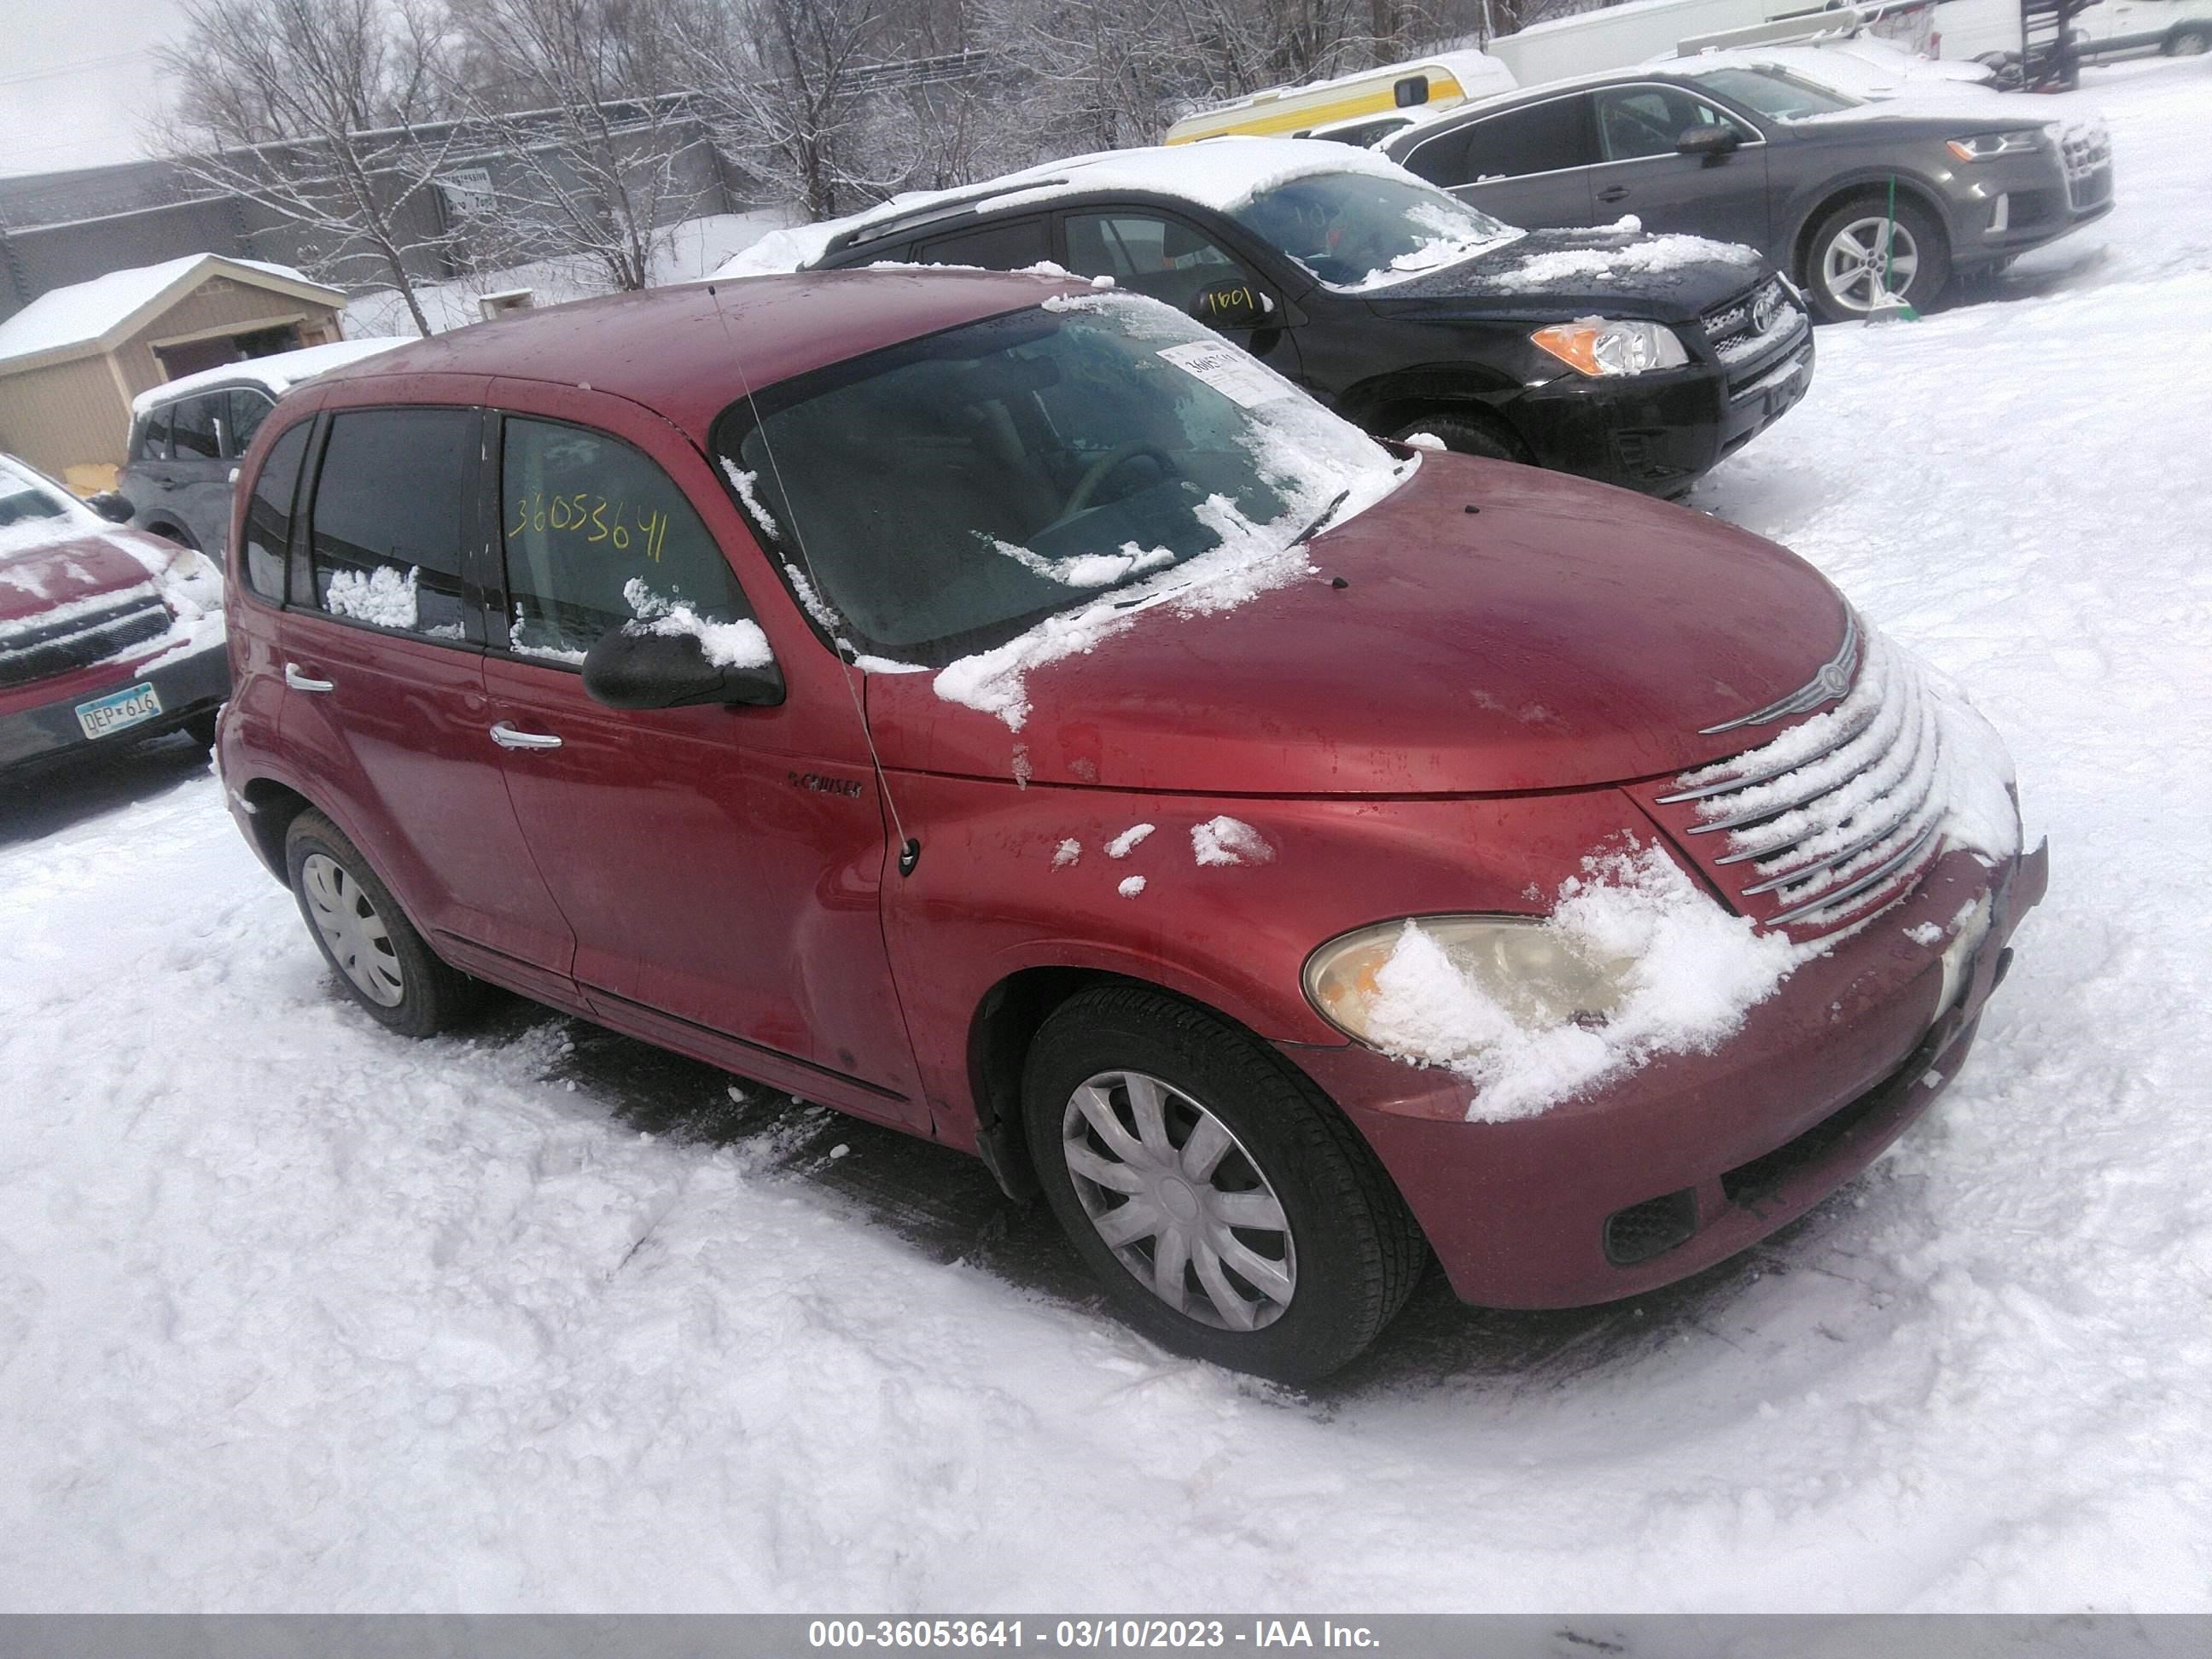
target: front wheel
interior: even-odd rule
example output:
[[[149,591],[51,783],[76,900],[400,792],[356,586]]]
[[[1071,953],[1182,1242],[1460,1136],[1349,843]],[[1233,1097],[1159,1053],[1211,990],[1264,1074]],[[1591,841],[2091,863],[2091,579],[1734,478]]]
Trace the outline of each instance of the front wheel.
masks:
[[[1865,318],[1882,289],[1917,308],[1931,305],[1948,280],[1950,262],[1946,234],[1928,213],[1913,204],[1899,201],[1893,214],[1883,199],[1869,198],[1845,204],[1824,217],[1810,241],[1804,288],[1822,319],[1832,322]]]
[[[1501,460],[1527,462],[1530,459],[1516,441],[1495,421],[1471,413],[1467,415],[1437,416],[1412,421],[1390,435],[1401,442],[1422,433],[1437,437],[1451,452]]]
[[[2164,53],[2168,56],[2186,56],[2203,55],[2212,49],[2212,30],[2199,28],[2184,28],[2171,33],[2164,45]]]
[[[287,870],[300,908],[325,957],[349,992],[373,1018],[404,1036],[428,1037],[453,1022],[467,1004],[471,982],[437,958],[352,842],[323,814],[309,809],[293,819],[285,842]]]
[[[1113,987],[1083,993],[1057,1009],[1039,1031],[1025,1067],[1022,1103],[1030,1153],[1050,1208],[1126,1320],[1166,1347],[1287,1383],[1317,1381],[1362,1352],[1404,1304],[1426,1258],[1419,1232],[1380,1164],[1340,1112],[1309,1082],[1237,1029],[1200,1008],[1144,988]]]

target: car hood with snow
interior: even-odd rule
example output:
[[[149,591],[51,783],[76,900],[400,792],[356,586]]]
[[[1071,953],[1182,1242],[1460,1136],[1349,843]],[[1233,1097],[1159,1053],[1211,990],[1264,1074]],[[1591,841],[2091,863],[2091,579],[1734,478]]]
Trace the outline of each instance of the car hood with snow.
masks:
[[[166,568],[179,550],[141,533],[118,528],[94,530],[70,524],[58,533],[44,531],[33,538],[31,524],[0,528],[0,629],[42,620],[64,606],[112,597],[154,584],[155,573]]]
[[[1844,602],[1820,574],[1774,544],[1680,509],[1519,467],[1430,453],[1416,474],[1386,499],[1310,544],[1311,574],[1213,613],[1152,606],[1089,649],[1025,671],[1026,714],[1018,729],[944,697],[930,673],[871,673],[867,684],[869,722],[884,765],[940,773],[1162,792],[1401,795],[1588,787],[1674,772],[1741,750],[1747,733],[1700,734],[1800,689],[1835,653],[1846,629]]]
[[[1759,255],[1747,247],[1687,234],[1646,235],[1631,221],[1601,228],[1536,229],[1448,266],[1394,282],[1367,297],[1377,312],[1437,317],[1552,318],[1564,308],[1674,323],[1687,322],[1743,290],[1762,268]]]

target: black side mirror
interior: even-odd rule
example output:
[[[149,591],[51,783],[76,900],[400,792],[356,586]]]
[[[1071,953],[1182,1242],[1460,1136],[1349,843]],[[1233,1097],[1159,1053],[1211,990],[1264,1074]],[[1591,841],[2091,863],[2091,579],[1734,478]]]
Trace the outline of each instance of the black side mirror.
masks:
[[[1200,291],[1191,305],[1191,313],[1201,322],[1216,328],[1257,328],[1269,325],[1275,307],[1271,298],[1249,281],[1233,280],[1213,283]]]
[[[1740,147],[1743,141],[1742,134],[1732,125],[1717,124],[1687,128],[1679,135],[1675,147],[1680,154],[1705,156],[1709,160],[1718,158]]]
[[[629,624],[606,632],[587,652],[581,668],[586,693],[608,707],[627,709],[661,708],[703,704],[774,706],[784,701],[786,683],[774,662],[750,667],[725,666],[710,660],[698,636],[684,633],[659,633]]]
[[[86,505],[103,518],[118,524],[128,524],[135,515],[135,503],[118,491],[109,490],[96,494],[87,499]]]

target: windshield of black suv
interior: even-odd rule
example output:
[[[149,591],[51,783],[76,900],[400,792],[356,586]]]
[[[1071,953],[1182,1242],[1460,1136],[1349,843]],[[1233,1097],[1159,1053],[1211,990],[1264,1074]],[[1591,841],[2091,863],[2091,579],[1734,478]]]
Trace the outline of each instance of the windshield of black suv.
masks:
[[[71,515],[69,505],[40,478],[0,459],[0,528],[31,520],[65,519]]]
[[[1783,120],[1795,120],[1861,106],[1863,100],[1772,68],[1728,67],[1705,71],[1689,77],[1697,86],[1762,115]]]
[[[1393,280],[1429,271],[1516,239],[1526,233],[1481,213],[1440,190],[1414,180],[1353,171],[1310,174],[1257,192],[1230,216],[1334,288],[1358,289],[1383,286]]]
[[[714,433],[720,463],[815,623],[862,656],[933,667],[1004,644],[1048,617],[1100,603],[1136,603],[1181,584],[1211,580],[1280,555],[1333,507],[1336,522],[1387,492],[1403,470],[1377,443],[1240,350],[1172,309],[1135,295],[1073,296],[945,331],[799,377],[726,411]]]

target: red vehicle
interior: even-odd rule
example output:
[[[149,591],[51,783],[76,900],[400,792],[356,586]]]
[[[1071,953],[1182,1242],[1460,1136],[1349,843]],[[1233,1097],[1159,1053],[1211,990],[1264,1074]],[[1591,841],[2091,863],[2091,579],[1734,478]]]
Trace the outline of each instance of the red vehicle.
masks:
[[[204,745],[213,742],[216,713],[228,686],[219,570],[202,555],[108,520],[46,476],[12,457],[0,456],[0,772],[18,771],[96,747],[104,748],[183,727]]]
[[[237,819],[362,1006],[396,1030],[427,1035],[457,1013],[473,976],[852,1113],[981,1154],[1012,1194],[1042,1194],[1132,1322],[1171,1346],[1276,1377],[1315,1377],[1359,1352],[1399,1308],[1431,1249],[1467,1300],[1534,1309],[1627,1296],[1710,1265],[1807,1210],[1899,1135],[1958,1070],[2045,863],[2021,854],[2007,760],[1989,728],[1788,552],[1696,514],[1558,474],[1372,441],[1167,307],[1054,277],[936,270],[768,277],[596,301],[442,336],[314,382],[270,416],[245,465],[229,606],[236,686],[218,752]]]

